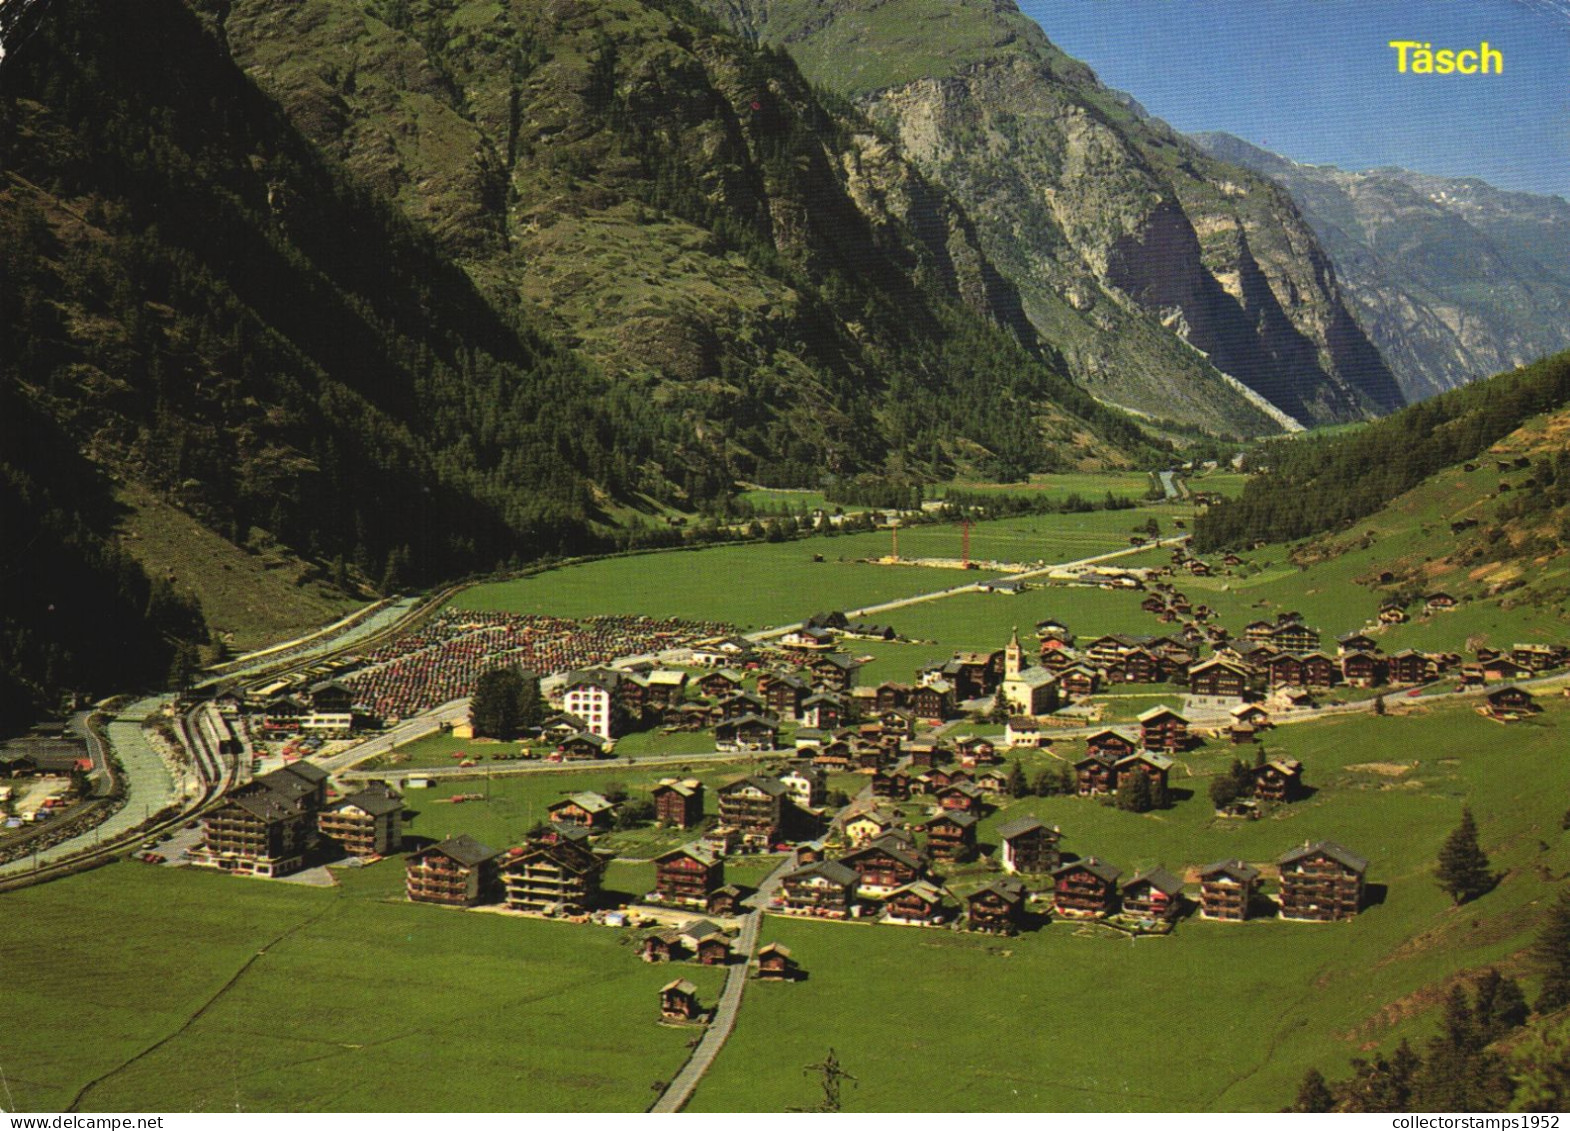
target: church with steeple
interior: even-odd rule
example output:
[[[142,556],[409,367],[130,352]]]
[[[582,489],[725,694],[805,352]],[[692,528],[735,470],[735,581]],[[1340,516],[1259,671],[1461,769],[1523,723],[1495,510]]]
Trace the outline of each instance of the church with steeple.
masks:
[[[1000,687],[1000,694],[1012,714],[1034,717],[1051,713],[1058,706],[1058,692],[1055,675],[1043,667],[1032,665],[1020,641],[1016,625],[1004,650],[1004,677]]]

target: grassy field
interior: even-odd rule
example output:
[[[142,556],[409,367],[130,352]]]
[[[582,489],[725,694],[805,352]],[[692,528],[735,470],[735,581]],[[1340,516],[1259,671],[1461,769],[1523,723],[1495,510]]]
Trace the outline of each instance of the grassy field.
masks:
[[[519,580],[476,586],[455,597],[455,608],[544,613],[570,617],[614,613],[720,620],[748,629],[793,622],[823,609],[852,609],[967,583],[984,575],[954,571],[872,565],[858,560],[886,555],[892,546],[888,533],[866,533],[771,544],[748,544],[610,559],[551,571]],[[1130,530],[1154,516],[1165,531],[1188,511],[1164,506],[1121,511],[1023,517],[975,524],[971,538],[972,558],[1055,563],[1127,548]],[[961,531],[952,524],[904,528],[899,539],[901,557],[960,557]]]
[[[1089,501],[1099,502],[1109,493],[1118,497],[1141,500],[1152,487],[1153,477],[1145,472],[1114,472],[1092,473],[1069,472],[1031,475],[1027,482],[1003,484],[957,481],[935,492],[933,497],[942,497],[949,489],[985,495],[1012,495],[1019,494],[1061,501],[1074,494]]]
[[[1030,799],[987,818],[981,840],[1012,813],[1031,812],[1064,827],[1066,849],[1107,858],[1127,874],[1158,862],[1174,870],[1233,855],[1267,864],[1302,839],[1329,837],[1369,856],[1378,903],[1349,924],[1183,922],[1173,936],[1132,942],[1096,928],[1057,924],[1002,942],[942,931],[769,920],[761,937],[790,945],[810,976],[803,984],[751,987],[737,1032],[695,1097],[694,1110],[773,1110],[815,1102],[812,1081],[798,1071],[833,1047],[859,1087],[846,1093],[847,1110],[1274,1110],[1287,1103],[1309,1065],[1339,1076],[1352,1055],[1432,1030],[1443,993],[1454,974],[1495,964],[1532,981],[1521,954],[1543,903],[1570,867],[1570,836],[1559,829],[1570,776],[1562,751],[1570,712],[1558,705],[1540,722],[1508,729],[1456,707],[1409,718],[1364,718],[1279,729],[1270,748],[1304,759],[1314,796],[1260,822],[1218,822],[1203,799],[1204,777],[1191,780],[1197,794],[1164,813],[1136,816],[1078,798]],[[1430,875],[1439,843],[1457,821],[1463,799],[1475,806],[1484,846],[1505,877],[1495,890],[1464,909],[1453,909]],[[1191,767],[1205,773],[1224,764],[1232,751],[1214,750]]]
[[[402,870],[393,861],[345,876],[343,887],[321,890],[128,863],[6,896],[0,936],[7,958],[5,1073],[16,1106],[23,1110],[145,1111],[642,1110],[652,1098],[651,1082],[669,1077],[684,1060],[692,1032],[657,1024],[657,989],[676,972],[636,961],[627,932],[385,901]],[[682,968],[710,1003],[717,995],[720,971]]]

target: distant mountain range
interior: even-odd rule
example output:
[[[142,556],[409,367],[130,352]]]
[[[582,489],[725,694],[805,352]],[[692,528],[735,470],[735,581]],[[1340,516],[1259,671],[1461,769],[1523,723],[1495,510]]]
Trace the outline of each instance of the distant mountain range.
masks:
[[[1034,328],[1062,354],[1075,380],[1098,397],[1152,417],[1234,434],[1278,430],[1289,419],[1307,425],[1356,420],[1388,412],[1404,402],[1393,375],[1350,313],[1327,256],[1286,193],[1264,178],[1212,157],[1059,50],[1011,0],[703,0],[739,32],[785,50],[813,82],[853,101],[925,176],[951,193],[974,223],[982,249],[1017,290]]]
[[[1351,173],[1332,166],[1301,164],[1224,133],[1200,133],[1192,139],[1214,157],[1252,169],[1286,189],[1328,253],[1358,321],[1389,364],[1409,400],[1417,400],[1570,346],[1570,203],[1559,197],[1502,191],[1474,178],[1446,178],[1391,167]]]

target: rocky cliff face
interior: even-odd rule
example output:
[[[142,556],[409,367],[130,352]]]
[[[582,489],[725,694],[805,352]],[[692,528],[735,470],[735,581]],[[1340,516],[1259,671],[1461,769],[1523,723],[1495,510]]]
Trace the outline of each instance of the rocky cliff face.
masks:
[[[1260,428],[1259,414],[1216,373],[1227,372],[1281,411],[1306,424],[1355,419],[1388,411],[1403,402],[1391,375],[1346,308],[1329,261],[1287,195],[1260,177],[1215,160],[1099,82],[1087,68],[1064,55],[1008,0],[879,0],[710,0],[730,22],[789,50],[812,80],[853,97],[933,180],[951,190],[975,222],[984,249],[1018,288],[1037,331],[1062,351],[1077,379],[1099,396],[1150,414],[1237,429]]]
[[[1417,400],[1570,346],[1570,205],[1560,198],[1501,191],[1475,179],[1442,178],[1393,168],[1350,173],[1330,166],[1301,165],[1226,134],[1201,134],[1193,139],[1216,157],[1251,168],[1286,189],[1330,256],[1358,323],[1388,361],[1409,400]]]

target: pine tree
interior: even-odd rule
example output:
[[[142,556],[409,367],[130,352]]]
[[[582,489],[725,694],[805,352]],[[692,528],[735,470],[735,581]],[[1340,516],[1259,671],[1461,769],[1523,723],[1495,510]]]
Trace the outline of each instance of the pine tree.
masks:
[[[1151,785],[1147,775],[1139,771],[1134,771],[1125,775],[1117,790],[1117,808],[1136,813],[1147,813],[1152,807]]]
[[[1032,793],[1037,796],[1044,797],[1054,796],[1060,792],[1060,779],[1057,771],[1051,767],[1045,767],[1037,775],[1033,784]]]
[[[1224,810],[1238,798],[1239,792],[1235,779],[1229,775],[1218,775],[1212,779],[1208,791],[1209,797],[1215,810]]]
[[[523,681],[517,671],[508,669],[492,669],[482,674],[477,681],[470,703],[470,721],[476,737],[488,737],[506,740],[515,737],[519,727],[518,711],[519,699],[519,688]]]
[[[521,672],[517,700],[517,725],[520,729],[540,726],[544,719],[546,705],[540,689],[540,681],[538,676],[531,672]]]
[[[1436,875],[1440,885],[1458,905],[1485,894],[1492,887],[1494,879],[1488,858],[1478,843],[1476,823],[1468,806],[1463,811],[1461,824],[1452,832],[1440,850]]]
[[[1296,1113],[1330,1113],[1334,1107],[1334,1097],[1323,1074],[1316,1068],[1310,1068],[1304,1076],[1290,1111]]]
[[[1570,1005],[1570,887],[1562,890],[1542,927],[1532,953],[1545,974],[1536,1007],[1538,1013],[1546,1013]]]
[[[1007,781],[1007,789],[1010,797],[1017,798],[1025,796],[1027,792],[1027,779],[1020,762],[1016,759],[1012,764]]]

